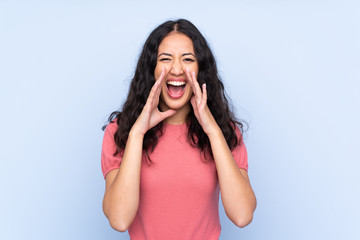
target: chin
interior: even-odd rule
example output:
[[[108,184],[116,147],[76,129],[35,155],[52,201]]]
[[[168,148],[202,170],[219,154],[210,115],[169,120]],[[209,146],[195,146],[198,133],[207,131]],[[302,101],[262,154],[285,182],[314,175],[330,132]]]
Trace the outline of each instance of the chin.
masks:
[[[170,109],[177,110],[181,109],[188,106],[188,104],[170,104],[168,105],[167,105]]]
[[[161,99],[162,111],[166,110],[167,109],[178,110],[189,107],[188,108],[190,109],[190,98],[175,99],[171,99],[168,95],[167,97],[164,98],[163,96]]]
[[[178,110],[188,106],[189,104],[189,102],[185,100],[180,100],[176,101],[166,101],[164,102],[167,107],[171,109]]]

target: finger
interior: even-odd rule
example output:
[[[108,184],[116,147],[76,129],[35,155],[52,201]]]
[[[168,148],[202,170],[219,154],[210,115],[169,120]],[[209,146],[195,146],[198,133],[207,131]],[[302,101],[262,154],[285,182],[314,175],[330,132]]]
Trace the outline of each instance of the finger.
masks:
[[[195,96],[192,96],[190,101],[193,107],[194,112],[197,112],[197,106]]]
[[[189,69],[187,67],[186,70],[186,74],[191,86],[193,90],[193,92],[197,100],[198,100],[198,98],[202,95],[200,94],[199,96],[199,92],[197,88],[199,87],[197,82],[196,77],[194,79],[194,75],[190,73]],[[200,92],[201,94],[201,89]]]
[[[192,74],[192,78],[195,86],[195,92],[196,92],[195,96],[197,96],[197,100],[198,104],[200,104],[202,99],[202,94],[201,89],[198,82],[196,78],[195,72],[193,70]]]
[[[194,114],[197,119],[199,119],[198,110],[198,106],[196,102],[195,96],[192,96],[191,100],[190,101],[193,108]]]
[[[164,81],[165,77],[166,68],[164,67],[162,67],[162,70],[160,75],[156,82],[158,82],[159,87],[157,88],[156,92],[156,96],[158,99],[161,93],[161,87]]]
[[[158,90],[159,86],[159,82],[156,81],[152,88],[151,89],[151,90],[147,99],[147,103],[151,103],[154,98],[155,95],[157,90]]]
[[[160,87],[165,74],[164,75],[164,71],[165,73],[164,68],[163,68],[159,77],[155,82],[150,92],[148,99],[148,101],[151,101],[160,94],[161,90],[161,87]]]
[[[162,120],[160,121],[162,121],[167,118],[175,114],[176,112],[176,110],[170,109],[164,112],[161,112]]]
[[[193,83],[191,75],[189,70],[187,66],[185,71],[186,75],[186,76],[192,88],[193,88]]]
[[[162,67],[161,73],[159,77],[159,78],[155,81],[158,82],[161,84],[163,81],[165,75],[166,69],[165,67]]]
[[[202,86],[203,91],[202,96],[202,104],[206,104],[207,102],[207,93],[206,84],[205,82]]]

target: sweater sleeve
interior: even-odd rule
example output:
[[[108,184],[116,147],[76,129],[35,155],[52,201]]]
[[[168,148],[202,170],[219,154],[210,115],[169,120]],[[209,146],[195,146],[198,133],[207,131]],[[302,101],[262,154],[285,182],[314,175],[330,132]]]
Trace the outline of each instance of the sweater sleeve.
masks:
[[[238,167],[246,170],[247,172],[248,170],[248,159],[246,147],[241,133],[239,128],[236,125],[236,133],[238,140],[241,143],[234,148],[233,148],[231,152]]]
[[[120,163],[121,163],[122,158],[118,153],[115,157],[114,154],[116,150],[116,145],[114,139],[114,135],[117,130],[118,127],[116,122],[112,122],[107,125],[104,134],[102,146],[101,159],[101,167],[104,178],[106,178],[107,173],[114,169],[116,169],[120,167]]]

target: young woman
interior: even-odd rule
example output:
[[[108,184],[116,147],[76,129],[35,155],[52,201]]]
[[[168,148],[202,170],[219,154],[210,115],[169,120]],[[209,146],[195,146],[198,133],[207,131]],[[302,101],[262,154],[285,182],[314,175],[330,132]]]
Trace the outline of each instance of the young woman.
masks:
[[[191,22],[181,19],[176,21],[168,21],[162,24],[151,33],[145,43],[132,80],[128,96],[121,112],[112,112],[104,135],[101,160],[102,171],[106,180],[106,188],[103,203],[103,210],[113,228],[122,232],[128,229],[131,240],[154,239],[204,239],[209,240],[218,239],[221,231],[218,209],[219,191],[221,191],[223,205],[229,219],[240,228],[251,223],[256,204],[256,199],[250,184],[247,172],[247,152],[241,136],[242,124],[238,123],[229,108],[223,85],[218,76],[215,60],[203,36]]]

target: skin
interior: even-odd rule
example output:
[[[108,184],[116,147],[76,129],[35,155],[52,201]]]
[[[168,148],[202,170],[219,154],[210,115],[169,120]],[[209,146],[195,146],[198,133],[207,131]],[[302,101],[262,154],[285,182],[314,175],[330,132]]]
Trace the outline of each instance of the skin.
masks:
[[[190,100],[193,95],[193,90],[186,75],[186,69],[194,71],[196,76],[198,73],[198,65],[193,46],[192,40],[183,34],[173,32],[163,39],[163,40],[159,46],[158,53],[158,59],[154,74],[156,79],[159,79],[163,69],[165,69],[165,80],[161,87],[161,96],[159,106],[161,111],[172,109],[176,110],[175,114],[164,121],[170,124],[180,124],[185,122],[185,118],[190,110]],[[167,92],[166,80],[173,79],[179,79],[186,80],[185,91],[181,98],[177,99],[172,99]]]
[[[198,66],[193,47],[192,41],[184,34],[172,32],[160,43],[158,51],[158,60],[154,75],[157,80],[153,86],[143,110],[130,131],[120,168],[112,170],[106,175],[106,186],[103,204],[103,210],[113,228],[122,232],[126,231],[136,216],[139,203],[141,158],[142,154],[142,145],[145,133],[150,129],[162,121],[172,124],[180,124],[185,122],[186,115],[191,110],[190,103],[192,106],[196,117],[210,141],[218,176],[223,205],[227,215],[234,224],[240,227],[248,225],[252,220],[256,205],[256,199],[249,180],[246,170],[238,168],[235,162],[221,130],[217,124],[207,105],[207,91],[204,83],[201,89],[197,80]],[[185,91],[181,98],[173,99],[167,93],[166,79],[181,78],[186,79]]]

